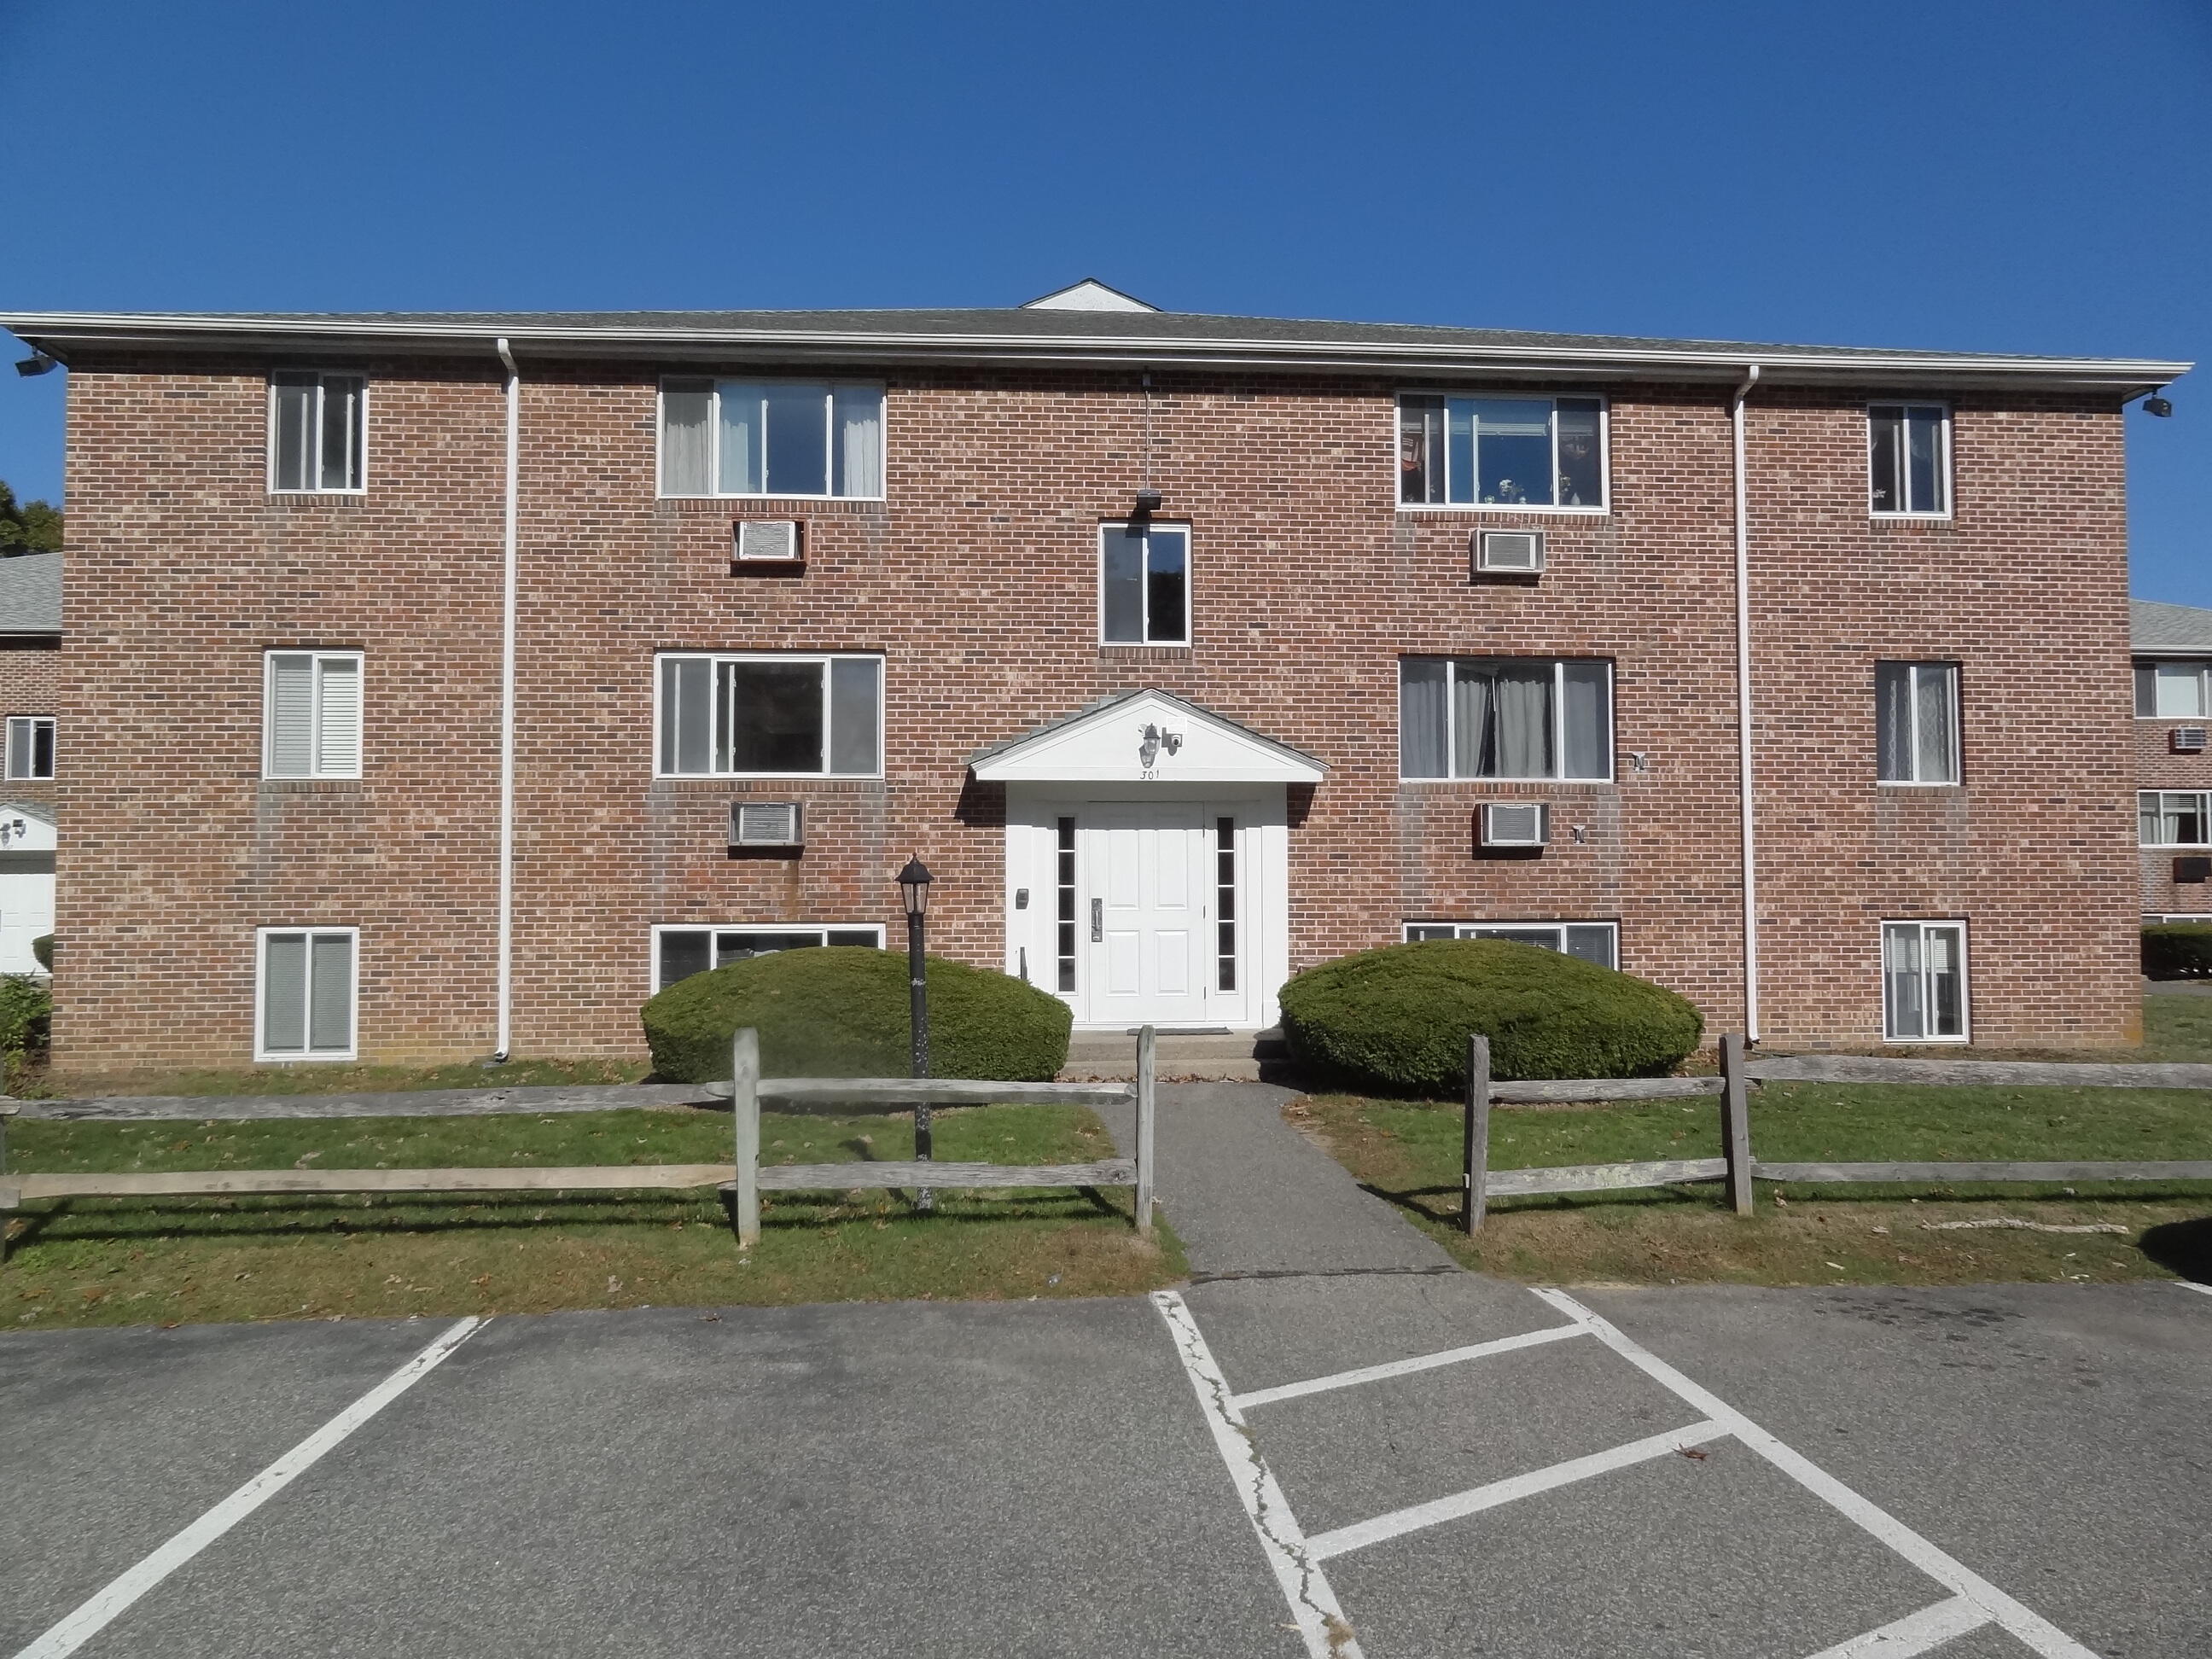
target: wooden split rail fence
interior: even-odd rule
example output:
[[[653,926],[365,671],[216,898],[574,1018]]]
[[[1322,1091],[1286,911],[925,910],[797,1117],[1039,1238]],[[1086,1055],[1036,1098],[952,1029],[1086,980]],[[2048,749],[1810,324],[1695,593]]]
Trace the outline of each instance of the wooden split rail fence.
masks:
[[[4,1132],[17,1104],[0,1102],[0,1213],[32,1201],[76,1198],[222,1197],[254,1194],[420,1194],[517,1191],[617,1191],[719,1187],[733,1193],[732,1221],[743,1245],[757,1241],[762,1190],[951,1188],[1133,1187],[1136,1228],[1149,1237],[1154,1214],[1155,1032],[1147,1025],[1139,1033],[1137,1076],[1133,1083],[1075,1084],[921,1079],[760,1079],[757,1035],[749,1027],[733,1039],[732,1082],[704,1085],[696,1093],[733,1099],[734,1136],[731,1160],[701,1164],[466,1168],[228,1170],[155,1172],[9,1173]],[[925,1161],[764,1165],[759,1163],[761,1104],[764,1101],[811,1106],[848,1105],[866,1109],[1031,1102],[1088,1105],[1134,1103],[1136,1156],[1066,1165],[1024,1166]],[[303,1096],[301,1116],[325,1116]],[[538,1108],[519,1104],[493,1109],[526,1113]],[[72,1112],[78,1121],[108,1114]],[[126,1106],[112,1115],[133,1119]]]
[[[2212,1161],[1999,1161],[1787,1163],[1758,1159],[1752,1152],[1748,1115],[1749,1085],[1771,1081],[1911,1084],[1923,1086],[2066,1086],[2212,1090],[2212,1065],[1921,1060],[1850,1056],[1788,1057],[1748,1062],[1744,1036],[1728,1033],[1720,1042],[1721,1072],[1717,1077],[1492,1083],[1487,1038],[1470,1037],[1464,1115],[1463,1229],[1470,1235],[1480,1229],[1491,1198],[1646,1188],[1723,1180],[1736,1212],[1753,1213],[1754,1181],[1826,1183],[1893,1182],[1931,1184],[2087,1181],[2212,1181]],[[1489,1115],[1492,1103],[1553,1103],[1697,1097],[1710,1095],[1720,1098],[1720,1157],[1498,1170],[1488,1168]]]

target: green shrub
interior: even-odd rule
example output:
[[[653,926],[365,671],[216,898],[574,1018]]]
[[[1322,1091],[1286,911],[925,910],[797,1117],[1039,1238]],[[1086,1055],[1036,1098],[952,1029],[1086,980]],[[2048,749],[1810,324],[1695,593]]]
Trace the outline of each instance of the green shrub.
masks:
[[[1478,1032],[1490,1038],[1492,1075],[1502,1079],[1632,1076],[1665,1073],[1697,1048],[1702,1031],[1701,1016],[1685,998],[1633,976],[1534,945],[1502,939],[1425,941],[1369,951],[1327,963],[1293,977],[1281,991],[1282,1025],[1295,1054],[1326,1075],[1351,1085],[1439,1097],[1464,1088],[1467,1038]]]
[[[54,935],[50,934],[37,937],[32,941],[31,947],[34,958],[41,967],[52,972]]]
[[[33,975],[0,975],[0,1054],[11,1060],[44,1054],[47,1047],[52,1011],[50,981]]]
[[[2165,923],[2142,927],[2142,960],[2143,975],[2154,980],[2212,977],[2212,923]]]
[[[732,1036],[747,1024],[759,1030],[764,1076],[904,1076],[909,1071],[910,1036],[908,967],[904,954],[858,947],[824,947],[762,955],[679,981],[645,1003],[641,1017],[658,1078],[694,1083],[728,1078]],[[1012,1080],[1050,1080],[1065,1064],[1072,1015],[1066,1004],[1011,976],[933,957],[927,961],[932,1073],[939,1077]]]

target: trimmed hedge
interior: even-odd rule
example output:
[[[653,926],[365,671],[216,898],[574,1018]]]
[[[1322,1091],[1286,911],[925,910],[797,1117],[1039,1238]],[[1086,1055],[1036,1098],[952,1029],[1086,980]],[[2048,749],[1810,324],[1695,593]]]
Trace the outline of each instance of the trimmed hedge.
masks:
[[[2166,923],[2146,925],[2142,929],[2142,963],[2143,975],[2154,980],[2212,977],[2212,923]]]
[[[898,1077],[908,1074],[911,1043],[907,959],[905,954],[861,947],[816,947],[759,956],[679,981],[644,1004],[641,1016],[657,1077],[672,1082],[726,1080],[734,1031],[750,1024],[760,1033],[763,1075]],[[939,1078],[1050,1081],[1065,1064],[1073,1013],[1066,1003],[1011,976],[931,956],[927,962],[932,1072]]]
[[[50,933],[35,938],[32,942],[31,947],[34,958],[41,967],[52,971],[54,935]]]
[[[1478,1032],[1490,1037],[1492,1076],[1504,1079],[1664,1075],[1699,1045],[1703,1020],[1685,998],[1633,976],[1523,942],[1458,939],[1404,944],[1350,955],[1295,975],[1281,991],[1282,1026],[1296,1055],[1327,1076],[1355,1085],[1440,1097],[1464,1088],[1467,1038]]]

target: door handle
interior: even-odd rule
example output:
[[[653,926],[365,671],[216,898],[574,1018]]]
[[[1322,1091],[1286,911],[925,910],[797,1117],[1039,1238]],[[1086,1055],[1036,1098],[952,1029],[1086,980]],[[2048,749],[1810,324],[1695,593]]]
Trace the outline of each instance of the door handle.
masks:
[[[1094,897],[1090,901],[1091,921],[1091,942],[1103,942],[1103,898]]]

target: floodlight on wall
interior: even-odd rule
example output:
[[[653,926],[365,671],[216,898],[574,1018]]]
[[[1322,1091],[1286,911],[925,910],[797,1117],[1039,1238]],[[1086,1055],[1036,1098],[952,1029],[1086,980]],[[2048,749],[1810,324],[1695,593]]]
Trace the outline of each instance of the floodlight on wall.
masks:
[[[15,368],[19,375],[27,378],[46,374],[58,366],[57,361],[43,352],[34,352],[32,356],[15,362]]]
[[[1134,509],[1132,517],[1139,520],[1146,519],[1158,512],[1164,502],[1161,491],[1146,486],[1136,493]]]
[[[2173,404],[2162,395],[2153,395],[2145,398],[2142,406],[2145,412],[2157,417],[2170,417],[2173,411]]]

